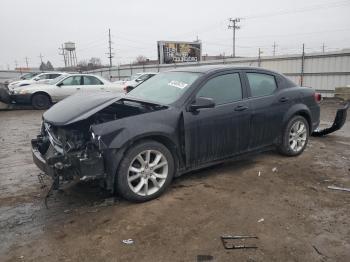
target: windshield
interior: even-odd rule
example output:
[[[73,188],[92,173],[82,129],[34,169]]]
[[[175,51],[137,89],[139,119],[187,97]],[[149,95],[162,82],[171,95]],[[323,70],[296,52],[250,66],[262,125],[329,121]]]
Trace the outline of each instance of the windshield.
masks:
[[[23,80],[28,80],[39,74],[40,73],[28,73],[23,75],[19,78]]]
[[[48,82],[48,84],[53,85],[57,84],[57,83],[68,76],[67,74],[64,74],[60,76],[53,79]]]
[[[141,75],[142,74],[138,73],[134,75],[133,74],[130,78],[130,82],[132,80],[134,80],[141,76]]]
[[[144,82],[139,85],[128,94],[133,97],[156,102],[163,104],[170,104],[176,101],[189,87],[201,74],[200,73],[182,72],[165,72],[157,75]]]

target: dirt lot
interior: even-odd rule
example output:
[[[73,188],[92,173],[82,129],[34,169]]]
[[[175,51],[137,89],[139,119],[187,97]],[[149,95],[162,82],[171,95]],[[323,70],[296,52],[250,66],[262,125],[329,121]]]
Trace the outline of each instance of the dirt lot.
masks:
[[[80,183],[65,186],[63,191],[55,192],[48,202],[49,210],[44,207],[43,199],[48,189],[38,182],[39,171],[32,162],[30,150],[30,140],[38,132],[42,111],[0,111],[0,261],[280,261],[350,261],[350,193],[326,189],[330,185],[350,187],[350,120],[342,130],[323,138],[312,138],[306,151],[301,156],[293,158],[283,157],[274,152],[266,153],[245,161],[231,162],[183,176],[175,180],[169,190],[157,200],[141,204],[133,204],[118,198],[112,204],[110,196],[93,183]],[[222,234],[255,235],[260,238],[254,242],[259,249],[233,250],[224,250],[220,238]],[[331,124],[338,102],[334,100],[322,102],[322,124]],[[135,241],[128,246],[121,241],[130,238]],[[275,166],[277,171],[271,172]]]

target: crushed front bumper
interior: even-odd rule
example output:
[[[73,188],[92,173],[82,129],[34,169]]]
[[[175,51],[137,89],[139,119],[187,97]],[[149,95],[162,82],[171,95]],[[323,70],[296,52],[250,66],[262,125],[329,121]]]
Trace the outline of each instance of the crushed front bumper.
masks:
[[[55,173],[54,169],[47,164],[46,161],[40,152],[38,148],[38,139],[33,139],[32,141],[31,139],[32,148],[32,152],[33,160],[36,166],[42,171],[46,174],[50,176],[50,177],[54,177]]]
[[[347,102],[343,107],[337,110],[336,116],[333,123],[331,127],[323,129],[315,129],[317,130],[313,131],[312,136],[319,137],[324,136],[328,134],[332,133],[342,128],[346,121],[347,113],[348,107],[349,109],[350,102]]]
[[[31,141],[32,147],[32,152],[33,160],[37,167],[44,172],[44,173],[52,178],[56,178],[58,177],[63,180],[72,180],[77,177],[81,180],[90,180],[94,179],[103,178],[105,174],[104,162],[102,154],[96,151],[92,151],[86,152],[87,151],[75,152],[63,155],[55,152],[51,145],[47,148],[45,153],[42,153],[42,145],[47,142],[43,141],[43,138],[39,136],[38,138]]]

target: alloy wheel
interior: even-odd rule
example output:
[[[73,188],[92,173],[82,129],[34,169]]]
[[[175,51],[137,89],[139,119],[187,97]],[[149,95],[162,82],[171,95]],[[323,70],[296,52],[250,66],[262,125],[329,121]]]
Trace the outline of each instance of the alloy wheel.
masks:
[[[146,196],[151,195],[155,193],[161,189],[165,182],[167,178],[168,174],[168,162],[165,156],[160,152],[156,150],[145,150],[137,155],[131,162],[128,169],[127,181],[130,188],[133,192],[141,196]]]
[[[289,143],[290,147],[294,152],[298,152],[302,150],[305,145],[307,137],[307,129],[305,124],[301,121],[296,121],[292,126],[290,130],[289,137]]]

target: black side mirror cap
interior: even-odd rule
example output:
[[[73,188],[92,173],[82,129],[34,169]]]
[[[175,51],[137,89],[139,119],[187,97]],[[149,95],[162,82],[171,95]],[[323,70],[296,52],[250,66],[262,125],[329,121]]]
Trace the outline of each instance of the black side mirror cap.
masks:
[[[199,97],[190,105],[189,110],[191,111],[195,111],[199,109],[206,108],[213,108],[215,107],[215,103],[213,99],[211,98],[203,97]]]

